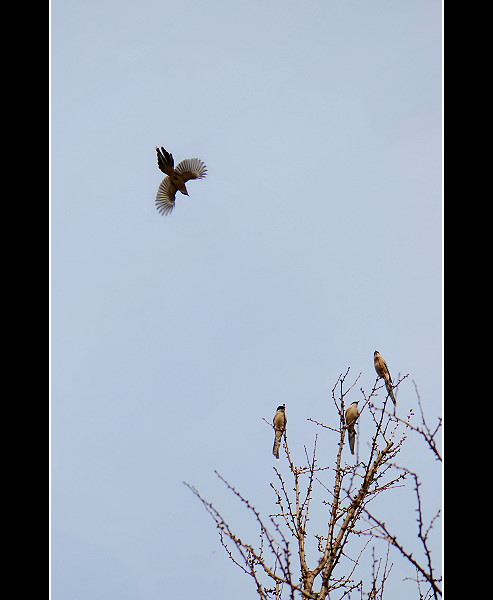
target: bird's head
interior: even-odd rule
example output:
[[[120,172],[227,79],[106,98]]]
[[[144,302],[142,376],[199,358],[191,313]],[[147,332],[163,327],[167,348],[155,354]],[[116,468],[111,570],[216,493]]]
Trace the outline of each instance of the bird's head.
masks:
[[[281,405],[277,407],[278,412],[279,410],[281,411],[285,411],[285,404],[283,405]]]

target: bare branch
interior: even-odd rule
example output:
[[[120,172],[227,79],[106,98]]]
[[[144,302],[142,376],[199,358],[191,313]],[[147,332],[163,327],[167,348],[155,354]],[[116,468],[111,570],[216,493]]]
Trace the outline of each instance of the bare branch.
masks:
[[[414,413],[411,408],[405,418],[387,409],[388,391],[383,401],[377,397],[383,386],[378,377],[369,393],[360,388],[364,400],[360,404],[357,436],[356,461],[345,462],[347,428],[344,411],[362,373],[349,382],[350,368],[341,373],[331,391],[329,409],[336,414],[328,423],[309,418],[321,431],[337,433],[331,465],[320,465],[317,457],[319,433],[315,434],[313,449],[309,451],[304,444],[300,465],[289,447],[287,431],[283,433],[283,448],[289,475],[284,475],[274,466],[275,480],[269,484],[274,493],[275,510],[264,518],[248,499],[216,471],[216,475],[252,516],[259,531],[258,544],[249,544],[237,535],[215,507],[204,499],[192,485],[185,484],[198,498],[216,523],[221,543],[231,561],[252,578],[260,600],[279,600],[283,598],[313,600],[337,600],[350,599],[355,597],[382,600],[385,587],[393,567],[388,558],[391,545],[414,566],[420,597],[424,597],[419,586],[425,582],[431,586],[429,597],[438,600],[440,579],[435,574],[429,540],[440,511],[436,512],[427,526],[424,521],[419,479],[416,474],[398,465],[397,458],[406,441],[410,430],[419,434],[436,457],[441,460],[435,441],[442,421],[433,429],[427,425],[415,385],[422,422],[420,426],[410,424]],[[416,558],[389,530],[387,525],[368,508],[374,498],[395,488],[409,486],[409,480],[413,480],[417,509],[417,535],[423,551],[423,560]],[[326,515],[325,529],[309,532],[310,513],[317,506],[315,489],[321,494],[322,515]],[[384,554],[378,556],[375,544],[371,550],[371,577],[367,585],[359,574],[373,541],[383,550],[382,540],[386,542]],[[393,387],[394,391],[409,375],[405,375]]]
[[[437,584],[440,579],[434,579],[431,567],[431,563],[429,563],[430,569],[428,573],[417,561],[410,552],[406,551],[402,544],[398,541],[396,537],[390,533],[385,523],[374,517],[365,507],[364,511],[368,518],[379,527],[384,539],[385,539],[395,547],[409,562],[413,564],[416,569],[428,582],[432,587],[434,593],[434,597],[437,598],[437,594],[442,595],[441,591]],[[426,553],[429,557],[429,551],[425,542]],[[419,538],[423,541],[423,538]]]

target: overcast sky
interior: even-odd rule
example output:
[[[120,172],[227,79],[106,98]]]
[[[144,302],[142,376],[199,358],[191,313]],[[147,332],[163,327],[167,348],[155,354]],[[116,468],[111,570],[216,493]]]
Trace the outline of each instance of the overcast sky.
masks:
[[[361,375],[352,400],[374,384],[373,350],[380,350],[395,377],[408,375],[397,392],[402,417],[416,402],[415,382],[430,421],[436,421],[442,409],[442,7],[438,0],[210,0],[139,0],[51,0],[51,543],[53,600],[149,600],[201,598],[252,600],[254,583],[227,559],[210,518],[182,482],[190,482],[241,526],[244,514],[217,481],[215,468],[258,505],[275,506],[269,483],[273,478],[272,431],[262,419],[272,420],[277,404],[286,403],[291,449],[302,459],[302,444],[312,444],[317,428],[307,418],[335,423],[329,393],[341,372]],[[196,156],[207,164],[207,178],[188,183],[189,197],[177,194],[175,210],[166,217],[158,213],[153,202],[163,174],[157,167],[155,146],[164,146],[178,161]],[[411,437],[404,463],[420,471],[429,514],[441,504],[440,467]],[[413,571],[395,566],[388,586],[390,597],[416,599]],[[399,514],[399,490],[382,509],[414,540],[414,513]],[[368,446],[363,418],[358,426],[360,451]],[[440,554],[440,529],[437,523],[433,549]]]

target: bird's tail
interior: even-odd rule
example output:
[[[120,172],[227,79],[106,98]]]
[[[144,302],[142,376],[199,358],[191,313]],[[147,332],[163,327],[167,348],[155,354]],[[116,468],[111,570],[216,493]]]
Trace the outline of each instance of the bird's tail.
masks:
[[[351,454],[354,454],[354,449],[356,434],[355,430],[353,429],[348,431],[348,437]]]
[[[275,459],[279,459],[279,450],[281,442],[282,436],[282,431],[276,430],[275,435],[275,439],[273,449],[273,455],[277,458]]]
[[[396,406],[396,399],[393,390],[393,386],[390,382],[386,381],[386,388],[395,406]]]
[[[157,146],[156,148],[158,159],[158,165],[160,169],[164,172],[168,174],[170,170],[172,171],[174,167],[174,160],[172,154],[167,152],[162,146],[160,150]]]

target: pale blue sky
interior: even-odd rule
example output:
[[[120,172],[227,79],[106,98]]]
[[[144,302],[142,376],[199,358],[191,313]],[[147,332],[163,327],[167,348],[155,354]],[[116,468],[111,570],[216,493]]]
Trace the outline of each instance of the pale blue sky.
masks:
[[[431,421],[442,413],[442,357],[441,2],[432,0],[180,1],[53,0],[51,6],[51,270],[52,600],[155,600],[172,597],[201,598],[251,600],[254,585],[225,556],[210,518],[182,482],[190,482],[241,525],[243,518],[212,472],[216,469],[248,496],[266,508],[274,499],[268,485],[273,475],[272,432],[261,419],[271,420],[278,404],[286,402],[291,449],[312,443],[316,428],[306,418],[331,421],[330,391],[340,372],[362,373],[358,387],[369,390],[374,383],[373,350],[379,349],[395,375],[410,374],[397,394],[404,414],[415,401],[414,380]],[[208,177],[188,184],[189,197],[178,194],[174,212],[165,218],[153,207],[162,174],[157,168],[155,145],[172,152],[176,161],[195,156],[207,163]],[[423,473],[429,510],[441,505],[440,470],[430,456],[412,447],[403,460]],[[410,572],[394,568],[389,586],[404,600],[416,598]],[[394,515],[399,491],[384,510],[407,528],[412,539],[414,515]],[[360,444],[364,445],[365,420],[360,423]],[[434,545],[440,551],[439,529]]]

